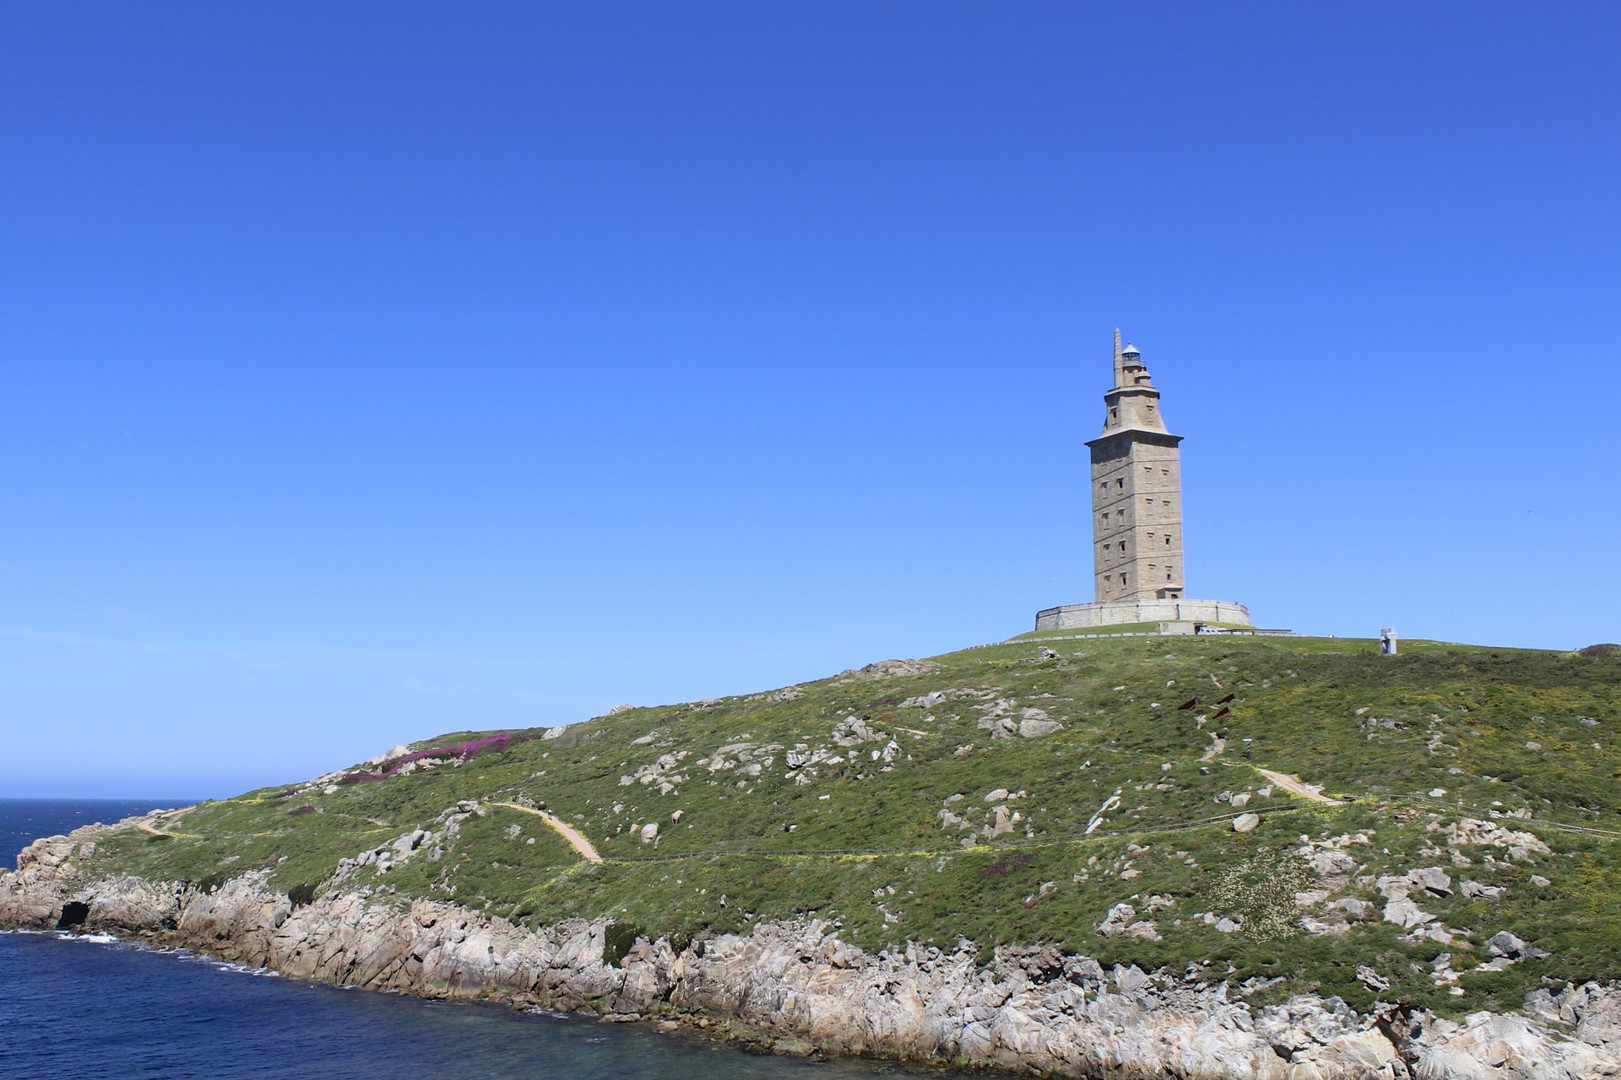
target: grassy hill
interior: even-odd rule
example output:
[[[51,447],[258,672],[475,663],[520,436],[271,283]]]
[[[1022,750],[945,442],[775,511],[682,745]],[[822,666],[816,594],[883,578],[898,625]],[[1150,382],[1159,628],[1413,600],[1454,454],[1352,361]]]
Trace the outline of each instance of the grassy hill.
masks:
[[[452,733],[307,784],[263,789],[113,834],[100,844],[99,868],[210,885],[257,866],[292,895],[365,887],[382,899],[446,898],[532,924],[606,915],[623,929],[682,938],[810,914],[839,921],[842,936],[860,945],[1040,943],[1147,968],[1201,964],[1261,999],[1309,989],[1365,1007],[1376,997],[1448,1012],[1515,1006],[1549,980],[1621,977],[1621,786],[1621,658],[1406,642],[1399,657],[1381,657],[1370,641],[1231,636],[1018,641],[915,661],[889,662],[779,691],[621,712],[561,729]],[[589,863],[529,808],[543,808],[576,827],[603,857]],[[1332,803],[1295,794],[1263,771],[1298,777]],[[1496,957],[1489,939],[1506,929],[1530,948]],[[1233,823],[1252,812],[1260,821],[1241,833]]]

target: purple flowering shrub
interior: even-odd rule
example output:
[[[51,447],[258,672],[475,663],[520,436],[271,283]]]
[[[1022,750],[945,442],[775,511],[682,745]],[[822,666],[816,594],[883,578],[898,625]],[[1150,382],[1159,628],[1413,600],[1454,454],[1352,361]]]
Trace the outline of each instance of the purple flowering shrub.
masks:
[[[398,774],[406,765],[420,760],[432,758],[451,758],[454,766],[460,767],[484,750],[495,748],[499,749],[534,738],[539,733],[521,733],[503,732],[452,745],[409,753],[383,762],[380,771],[356,770],[345,775],[338,782],[342,784],[352,784],[385,779]]]
[[[980,871],[981,876],[993,877],[1002,875],[1014,870],[1022,869],[1029,866],[1032,861],[1031,856],[1027,854],[1021,854],[1005,862],[998,860]]]

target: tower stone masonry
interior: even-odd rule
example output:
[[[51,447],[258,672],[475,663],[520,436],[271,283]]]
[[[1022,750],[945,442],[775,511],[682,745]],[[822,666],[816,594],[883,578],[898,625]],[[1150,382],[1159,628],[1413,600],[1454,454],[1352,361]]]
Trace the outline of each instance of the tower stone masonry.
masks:
[[[1169,433],[1160,410],[1160,395],[1137,348],[1122,345],[1118,329],[1114,336],[1113,386],[1106,393],[1103,432],[1089,443],[1095,601],[1046,609],[1037,613],[1036,630],[1138,627],[1158,623],[1158,633],[1191,633],[1251,627],[1246,607],[1232,602],[1186,599],[1179,446],[1183,437]]]
[[[1129,344],[1122,350],[1118,329],[1114,341],[1114,386],[1105,395],[1106,411],[1102,434],[1090,442],[1093,516],[1095,597],[1097,601],[1180,599],[1185,595],[1179,445],[1182,437],[1168,433],[1159,406],[1160,396],[1137,349]]]

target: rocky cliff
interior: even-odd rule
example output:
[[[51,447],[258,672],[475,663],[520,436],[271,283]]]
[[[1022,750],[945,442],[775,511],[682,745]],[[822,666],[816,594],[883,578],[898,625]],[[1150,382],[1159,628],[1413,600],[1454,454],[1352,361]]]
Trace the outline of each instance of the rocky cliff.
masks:
[[[1360,1015],[1336,998],[1296,995],[1279,1004],[1252,1006],[1207,967],[1149,972],[1040,947],[1000,946],[990,956],[966,942],[951,950],[928,947],[872,952],[853,947],[824,920],[761,921],[747,934],[720,934],[693,941],[612,941],[612,925],[601,918],[530,928],[453,902],[381,895],[362,885],[294,899],[270,886],[268,870],[250,870],[210,888],[88,869],[109,827],[95,826],[36,842],[19,855],[17,871],[0,873],[0,927],[83,928],[182,945],[295,977],[437,997],[484,997],[623,1020],[648,1018],[691,1024],[786,1051],[876,1055],[1075,1077],[1283,1080],[1476,1077],[1560,1080],[1621,1074],[1621,990],[1592,984],[1531,993],[1523,1016],[1477,1012],[1456,1023],[1423,1011],[1380,1009]]]

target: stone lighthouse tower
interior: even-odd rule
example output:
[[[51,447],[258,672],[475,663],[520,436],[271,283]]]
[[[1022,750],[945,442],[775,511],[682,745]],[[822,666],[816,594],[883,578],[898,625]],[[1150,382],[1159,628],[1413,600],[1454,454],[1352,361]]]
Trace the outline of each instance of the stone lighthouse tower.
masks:
[[[1091,452],[1095,595],[1097,601],[1156,599],[1180,599],[1185,595],[1178,437],[1168,432],[1159,408],[1160,396],[1137,349],[1129,344],[1122,350],[1118,329],[1114,341],[1114,386],[1105,395],[1106,411],[1102,434],[1087,444]]]
[[[1036,630],[1109,628],[1102,632],[1146,632],[1143,624],[1157,624],[1159,633],[1186,633],[1251,626],[1245,606],[1231,602],[1187,599],[1184,565],[1179,444],[1183,438],[1168,432],[1160,410],[1160,395],[1138,350],[1129,344],[1122,348],[1119,330],[1114,334],[1113,385],[1104,395],[1106,409],[1102,434],[1089,442],[1095,601],[1046,609],[1037,613]]]

